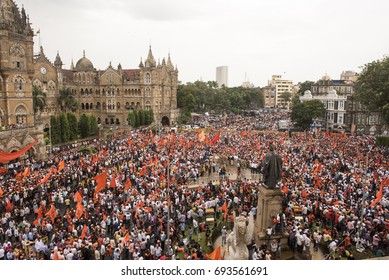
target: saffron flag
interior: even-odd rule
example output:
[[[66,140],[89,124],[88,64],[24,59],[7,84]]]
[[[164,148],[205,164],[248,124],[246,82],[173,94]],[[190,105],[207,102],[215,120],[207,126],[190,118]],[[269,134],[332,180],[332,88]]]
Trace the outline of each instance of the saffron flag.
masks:
[[[109,187],[110,188],[116,188],[117,187],[116,180],[116,176],[114,175],[113,174],[110,182]]]
[[[46,214],[46,216],[50,216],[52,223],[54,223],[54,220],[56,216],[57,215],[56,210],[53,204],[52,204],[50,209]]]
[[[139,173],[140,177],[141,176],[145,175],[147,171],[146,166],[143,166]]]
[[[218,132],[213,138],[210,142],[210,145],[213,145],[219,141],[220,137],[220,132]]]
[[[122,241],[122,244],[125,244],[130,238],[130,236],[128,232],[124,237]]]
[[[4,152],[0,151],[0,163],[3,163],[8,162],[20,157],[21,156],[34,146],[34,145],[38,143],[39,140],[35,140],[34,142],[22,149],[18,151],[11,153]]]
[[[105,188],[107,180],[107,174],[108,173],[104,172],[100,174],[94,177],[94,178],[96,182],[97,186],[95,190],[95,194],[100,192]]]
[[[84,212],[84,205],[83,207],[82,203],[78,203],[76,207],[76,212],[75,214],[78,219],[80,219]]]
[[[9,212],[12,211],[13,207],[13,205],[10,200],[9,198],[6,206],[6,210]]]
[[[3,194],[3,191],[0,187],[0,198]]]
[[[131,181],[128,177],[125,184],[125,190],[124,188],[125,191],[131,188],[132,186]]]
[[[37,215],[37,219],[39,219],[43,217],[43,206],[40,206],[39,208],[34,211],[34,213],[38,214]]]
[[[381,183],[380,187],[380,191],[376,194],[376,199],[371,203],[370,207],[374,207],[375,205],[381,201],[383,194],[383,185],[385,184]]]
[[[64,160],[62,160],[58,165],[57,171],[58,173],[64,169],[65,165],[64,164]]]
[[[221,246],[218,246],[212,253],[208,254],[206,254],[207,258],[208,258],[212,260],[219,260],[223,259],[221,257]]]
[[[23,173],[23,176],[24,178],[30,175],[31,174],[30,167],[27,167]]]
[[[308,193],[307,193],[306,189],[304,189],[301,191],[301,195],[305,198],[308,197]]]
[[[81,239],[83,239],[87,236],[86,235],[88,228],[85,224],[82,231],[82,232],[80,236]]]
[[[40,184],[44,184],[49,178],[51,175],[51,173],[50,173],[46,174],[46,175],[40,182]]]
[[[198,137],[198,138],[200,142],[204,142],[205,138],[205,136],[204,129],[202,129]]]
[[[288,187],[285,185],[287,184],[285,184],[282,190],[284,192],[282,193],[288,194]]]
[[[77,191],[74,196],[74,200],[78,203],[76,204],[80,204],[82,202],[82,198],[81,194]]]
[[[226,201],[225,201],[222,207],[221,207],[218,209],[224,211],[224,221],[226,221],[226,219],[228,211],[227,205]]]
[[[7,173],[7,169],[6,169],[2,167],[0,167],[0,174],[2,174]]]

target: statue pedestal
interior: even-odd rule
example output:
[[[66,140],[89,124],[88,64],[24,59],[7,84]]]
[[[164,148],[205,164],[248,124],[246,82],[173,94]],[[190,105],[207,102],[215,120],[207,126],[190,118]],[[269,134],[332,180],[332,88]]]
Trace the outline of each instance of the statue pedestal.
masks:
[[[257,245],[259,245],[264,242],[267,243],[269,238],[266,235],[266,229],[269,227],[273,227],[273,217],[277,217],[277,213],[278,214],[283,212],[282,205],[283,194],[280,189],[268,189],[262,183],[258,189],[258,201],[256,218],[255,225],[255,241]],[[278,241],[281,241],[281,248],[283,249],[287,247],[288,235],[287,233],[277,233],[271,235],[270,240],[275,239]]]

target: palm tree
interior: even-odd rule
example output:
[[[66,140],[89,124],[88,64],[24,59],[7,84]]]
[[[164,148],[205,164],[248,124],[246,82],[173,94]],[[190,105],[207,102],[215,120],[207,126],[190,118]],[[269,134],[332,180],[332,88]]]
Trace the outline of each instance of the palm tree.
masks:
[[[38,110],[42,111],[44,108],[46,104],[46,93],[44,92],[38,87],[34,85],[33,86],[32,93],[33,101],[33,105],[34,113],[35,115],[38,111]]]
[[[69,87],[65,88],[64,88],[59,91],[59,95],[57,99],[58,103],[60,107],[61,111],[66,113],[69,110],[73,111],[73,112],[77,110],[78,106],[78,103],[76,99],[75,95]]]

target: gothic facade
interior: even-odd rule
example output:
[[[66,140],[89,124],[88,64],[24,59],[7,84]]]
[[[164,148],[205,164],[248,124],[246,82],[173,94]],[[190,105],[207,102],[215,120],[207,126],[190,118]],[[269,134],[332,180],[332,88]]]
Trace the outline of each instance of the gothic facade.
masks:
[[[41,139],[31,152],[44,153],[43,133],[41,128],[35,123],[33,105],[32,90],[32,81],[34,74],[33,49],[33,38],[34,34],[24,9],[20,10],[12,0],[0,0],[0,127],[1,131],[0,136],[0,151],[11,152],[17,150],[31,143],[37,139]]]
[[[74,93],[79,105],[76,114],[79,116],[83,114],[94,114],[99,124],[106,127],[127,127],[127,118],[129,110],[153,110],[156,121],[168,124],[176,122],[178,112],[177,103],[178,70],[173,65],[170,57],[162,59],[162,63],[156,63],[150,46],[147,58],[143,63],[142,59],[137,69],[125,69],[119,64],[115,69],[111,64],[104,70],[97,70],[86,56],[85,51],[82,58],[77,61],[76,66],[72,61],[70,69],[63,69],[63,64],[58,52],[53,64],[46,56],[42,48],[34,60],[34,69],[33,84],[47,94],[46,106],[40,115],[44,123],[48,125],[50,115],[56,114],[59,110],[57,98],[61,89],[68,88]]]

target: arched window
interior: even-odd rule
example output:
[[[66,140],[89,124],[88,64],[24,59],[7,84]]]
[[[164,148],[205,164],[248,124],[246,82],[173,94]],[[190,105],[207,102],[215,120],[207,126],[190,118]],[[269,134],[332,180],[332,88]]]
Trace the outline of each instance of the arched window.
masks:
[[[103,110],[106,110],[106,103],[104,101],[103,103],[102,107],[103,105]]]
[[[117,105],[117,109],[120,110],[120,102],[118,102]]]
[[[151,77],[149,73],[146,73],[145,76],[145,83],[147,84],[151,84]]]
[[[130,109],[130,105],[129,102],[126,102],[125,107],[126,109]]]
[[[105,120],[106,125],[107,124],[109,124],[109,119],[107,117]]]
[[[100,124],[101,124],[101,120],[99,116],[97,119],[97,123]]]
[[[93,108],[93,103],[89,103],[91,104],[89,106],[92,111]]]
[[[152,108],[151,109],[151,104],[148,100],[145,105],[145,109],[147,110],[151,110]]]
[[[99,110],[100,108],[100,102],[97,102],[96,105],[96,109]]]
[[[85,105],[85,109],[88,110],[89,110],[89,103],[86,103]]]
[[[81,103],[81,109],[84,110],[85,108],[85,107],[84,103]]]
[[[15,44],[11,46],[10,51],[10,55],[9,60],[10,64],[10,68],[15,69],[24,69],[25,67],[25,52],[22,46],[18,44]]]
[[[26,107],[24,105],[20,105],[16,107],[15,111],[16,119],[16,123],[19,124],[26,124],[27,122],[27,112],[28,114]]]
[[[150,97],[150,89],[148,86],[146,89],[146,97]]]

